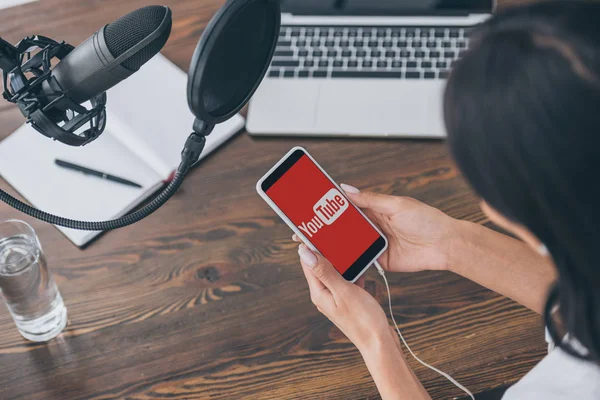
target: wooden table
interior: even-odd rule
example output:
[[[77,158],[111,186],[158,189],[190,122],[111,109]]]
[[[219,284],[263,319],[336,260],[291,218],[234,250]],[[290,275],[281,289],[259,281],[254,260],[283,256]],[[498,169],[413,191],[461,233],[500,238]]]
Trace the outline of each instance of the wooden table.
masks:
[[[31,219],[1,204],[0,219],[23,218],[36,228],[69,311],[69,328],[58,338],[47,344],[34,344],[21,339],[4,306],[0,310],[0,399],[258,399],[372,399],[380,397],[356,348],[311,305],[290,231],[254,192],[255,181],[295,143],[307,147],[335,179],[366,189],[397,195],[411,196],[433,205],[458,218],[485,223],[477,201],[457,171],[442,141],[330,139],[254,139],[243,132],[191,172],[181,191],[157,213],[136,225],[106,234],[84,251],[77,248],[52,226]],[[516,381],[545,354],[541,318],[522,307],[452,273],[390,274],[395,314],[410,344],[419,356],[451,374],[478,394]],[[152,3],[147,0],[46,0],[0,12],[0,35],[13,43],[34,32],[78,44],[101,26],[134,9]],[[185,70],[202,29],[223,0],[162,0],[174,10],[174,28],[164,54]],[[462,395],[453,385],[409,359],[410,363],[434,399],[446,399]],[[5,137],[24,121],[19,112],[2,100],[0,104],[0,137]],[[367,287],[383,305],[386,301],[385,287],[375,272],[369,271]]]

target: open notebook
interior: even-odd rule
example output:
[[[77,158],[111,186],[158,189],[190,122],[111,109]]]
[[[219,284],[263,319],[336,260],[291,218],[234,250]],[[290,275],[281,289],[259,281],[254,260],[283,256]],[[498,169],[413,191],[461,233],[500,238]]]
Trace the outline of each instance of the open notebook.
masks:
[[[20,5],[37,1],[38,0],[0,0],[0,9],[2,9],[14,7]]]
[[[190,133],[194,118],[188,108],[186,94],[187,75],[159,53],[137,72],[108,92],[107,129],[97,140],[83,147],[76,148],[53,141],[36,132],[29,125],[24,125],[0,143],[0,175],[5,179],[33,205],[42,210],[68,218],[95,221],[117,218],[130,211],[162,186],[179,164],[181,150]],[[237,114],[230,120],[217,126],[208,138],[203,157],[207,155],[244,127],[244,119]],[[142,189],[127,186],[58,167],[54,162],[56,158],[124,178],[142,185]],[[101,232],[80,231],[59,227],[62,232],[78,246],[83,246]]]

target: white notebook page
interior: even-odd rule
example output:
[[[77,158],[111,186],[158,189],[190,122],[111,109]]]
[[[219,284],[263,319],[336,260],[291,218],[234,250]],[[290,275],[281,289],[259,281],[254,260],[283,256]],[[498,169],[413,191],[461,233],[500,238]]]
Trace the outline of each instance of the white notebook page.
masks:
[[[109,127],[98,140],[83,147],[74,147],[55,142],[41,135],[28,125],[24,125],[0,144],[0,171],[3,178],[23,195],[30,203],[44,211],[68,218],[94,221],[112,219],[123,214],[145,198],[162,183],[162,178],[157,173],[113,136]],[[127,179],[142,185],[143,189],[127,186],[69,170],[56,166],[54,162],[56,158]],[[81,246],[99,233],[75,230],[59,227],[59,229],[77,245]]]
[[[118,136],[130,149],[154,168],[165,179],[176,169],[181,160],[181,154],[185,141],[192,131],[194,117],[189,109],[187,101],[187,74],[162,55],[158,54],[133,75],[108,91],[108,109],[121,123],[126,124],[129,129],[121,129],[123,134]],[[244,126],[244,118],[236,114],[230,120],[216,126],[214,131],[208,137],[203,157],[211,152]]]

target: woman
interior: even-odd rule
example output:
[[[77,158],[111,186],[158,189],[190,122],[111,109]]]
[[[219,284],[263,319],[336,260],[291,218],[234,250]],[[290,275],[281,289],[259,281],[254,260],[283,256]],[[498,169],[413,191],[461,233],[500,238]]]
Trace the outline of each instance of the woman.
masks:
[[[351,186],[342,186],[355,205],[363,208],[389,239],[390,247],[379,263],[389,272],[409,272],[425,270],[450,270],[508,297],[545,316],[547,324],[560,348],[553,351],[505,395],[505,399],[600,399],[600,258],[597,250],[600,245],[600,186],[597,181],[600,170],[600,4],[591,2],[560,1],[512,9],[496,16],[473,34],[470,50],[455,67],[447,85],[445,100],[445,117],[451,151],[460,169],[482,201],[483,212],[496,224],[519,237],[519,241],[472,223],[455,220],[439,211],[412,199],[360,192]],[[313,302],[359,349],[383,399],[429,399],[428,394],[406,363],[395,334],[379,304],[363,289],[344,280],[323,257],[300,245],[299,253]],[[560,320],[568,337],[560,339],[555,331],[556,320]]]

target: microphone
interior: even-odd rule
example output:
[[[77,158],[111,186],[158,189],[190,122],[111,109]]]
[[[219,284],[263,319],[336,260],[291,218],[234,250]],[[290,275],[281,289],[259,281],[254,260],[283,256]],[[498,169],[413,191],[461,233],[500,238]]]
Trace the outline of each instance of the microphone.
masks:
[[[15,47],[0,39],[0,69],[4,69],[4,98],[16,104],[34,129],[46,136],[72,146],[82,146],[96,139],[103,133],[106,123],[106,91],[131,75],[161,50],[169,37],[172,25],[171,9],[164,6],[149,6],[134,11],[103,27],[80,45],[76,47],[41,36],[27,37]],[[61,60],[51,69],[53,57]],[[88,109],[82,104],[91,101],[92,108]],[[88,123],[88,130],[80,131]],[[32,56],[34,49],[40,50]]]
[[[170,33],[171,15],[168,7],[147,7],[130,14],[106,26],[77,48],[40,36],[27,38],[15,47],[0,39],[0,69],[4,70],[4,97],[9,101],[17,103],[34,127],[45,135],[71,145],[83,145],[94,139],[94,134],[102,131],[105,117],[106,90],[134,72],[160,50]],[[224,122],[240,111],[254,93],[267,72],[277,44],[281,20],[280,0],[227,0],[207,25],[193,55],[189,70],[187,93],[189,107],[195,118],[191,133],[183,147],[180,164],[172,180],[152,201],[130,214],[109,221],[84,221],[69,219],[36,209],[0,189],[0,200],[21,212],[48,223],[79,230],[102,231],[116,229],[133,224],[152,214],[168,201],[180,187],[188,171],[199,159],[208,136],[216,125]],[[91,128],[80,135],[73,135],[73,128],[82,126],[83,121],[90,122]],[[39,52],[23,63],[23,54],[29,53],[32,46],[40,48]],[[88,111],[77,103],[89,99],[94,107]],[[49,60],[56,58],[62,61],[51,71]],[[68,119],[59,127],[54,121],[64,116]],[[24,76],[24,72],[31,72],[35,77],[28,81]],[[7,77],[12,78],[7,91]]]
[[[72,101],[81,104],[106,91],[131,75],[160,51],[165,44],[170,34],[172,22],[170,8],[163,6],[148,6],[132,12],[107,25],[99,30],[68,54],[53,70],[49,79],[43,83],[42,89],[49,102],[64,94]],[[62,104],[58,103],[56,107],[68,107],[68,104]]]

